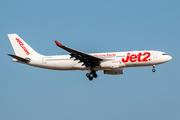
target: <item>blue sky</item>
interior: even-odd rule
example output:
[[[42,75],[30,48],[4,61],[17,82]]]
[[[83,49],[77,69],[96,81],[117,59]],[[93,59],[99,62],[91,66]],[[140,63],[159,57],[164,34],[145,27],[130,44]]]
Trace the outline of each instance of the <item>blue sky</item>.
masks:
[[[15,1],[8,0],[1,1],[0,14],[1,15],[0,26],[1,45],[0,50],[1,57],[0,78],[0,120],[9,120],[63,120],[115,120],[119,119],[128,120],[132,119],[135,120],[176,120],[180,118],[180,79],[179,75],[180,59],[179,53],[180,49],[179,45],[180,43],[180,2],[177,0],[139,0],[135,1],[131,0],[127,1],[116,0],[112,1],[106,0],[90,0],[64,1],[48,0],[44,1],[40,0],[22,1],[19,0]],[[54,40],[59,40],[62,44],[87,53],[124,51],[135,50],[156,50],[165,52],[174,58],[170,61],[156,67],[156,73],[152,73],[152,67],[130,68],[125,68],[123,75],[111,76],[113,75],[104,75],[102,71],[98,71],[98,78],[91,82],[85,77],[86,72],[82,71],[54,71],[37,68],[12,62],[10,57],[6,54],[15,54],[7,36],[10,33],[16,33],[28,43],[33,48],[38,52],[44,55],[63,55],[68,53],[55,45]]]

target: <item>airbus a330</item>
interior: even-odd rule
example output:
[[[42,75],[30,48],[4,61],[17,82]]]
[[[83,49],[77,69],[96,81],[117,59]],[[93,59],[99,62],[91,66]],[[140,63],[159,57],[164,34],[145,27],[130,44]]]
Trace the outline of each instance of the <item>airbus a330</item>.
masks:
[[[100,70],[104,70],[104,74],[117,75],[123,74],[124,68],[129,67],[130,67],[154,66],[153,67],[152,71],[155,72],[155,67],[156,65],[164,63],[172,59],[172,57],[164,52],[151,50],[137,51],[117,52],[99,53],[95,53],[89,54],[67,47],[56,41],[55,42],[57,46],[69,52],[69,55],[65,55],[45,56],[38,53],[34,50],[22,39],[16,34],[8,34],[11,43],[15,53],[15,55],[9,54],[8,55],[12,57],[13,57],[12,61],[36,67],[54,70],[77,70],[90,71],[85,75],[87,76],[89,80],[93,80],[93,78],[97,78],[98,76],[96,72]]]

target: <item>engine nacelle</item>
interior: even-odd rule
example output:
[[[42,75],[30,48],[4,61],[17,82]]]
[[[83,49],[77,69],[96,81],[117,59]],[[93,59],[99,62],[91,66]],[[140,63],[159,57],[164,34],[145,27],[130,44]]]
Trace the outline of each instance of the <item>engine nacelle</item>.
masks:
[[[120,67],[120,62],[117,60],[113,60],[115,61],[108,61],[102,62],[100,63],[100,67],[106,69],[115,69]]]
[[[104,74],[117,75],[123,74],[124,71],[123,68],[119,68],[119,69],[108,70],[104,70]]]

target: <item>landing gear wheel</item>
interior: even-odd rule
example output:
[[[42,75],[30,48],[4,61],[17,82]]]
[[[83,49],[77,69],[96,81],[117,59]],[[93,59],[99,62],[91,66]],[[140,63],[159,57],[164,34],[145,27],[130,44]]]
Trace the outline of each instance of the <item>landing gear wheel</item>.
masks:
[[[93,77],[96,78],[99,76],[97,74],[93,74]]]
[[[153,65],[152,73],[153,72],[157,71],[155,69],[156,65]]]
[[[86,74],[86,78],[87,76],[91,82],[93,79],[93,78],[97,78],[99,76],[95,73],[97,72],[93,70],[91,72]]]
[[[91,75],[88,73],[85,75],[88,77]]]
[[[94,78],[89,76],[89,80],[92,81],[93,79]]]

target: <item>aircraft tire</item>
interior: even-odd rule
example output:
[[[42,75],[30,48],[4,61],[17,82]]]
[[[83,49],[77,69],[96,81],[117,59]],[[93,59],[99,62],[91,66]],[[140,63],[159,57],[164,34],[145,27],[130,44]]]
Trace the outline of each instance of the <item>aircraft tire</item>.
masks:
[[[93,77],[96,78],[99,76],[97,74],[93,74]]]
[[[94,78],[89,76],[89,80],[92,81],[93,79]]]
[[[91,75],[88,73],[85,75],[88,77]]]

